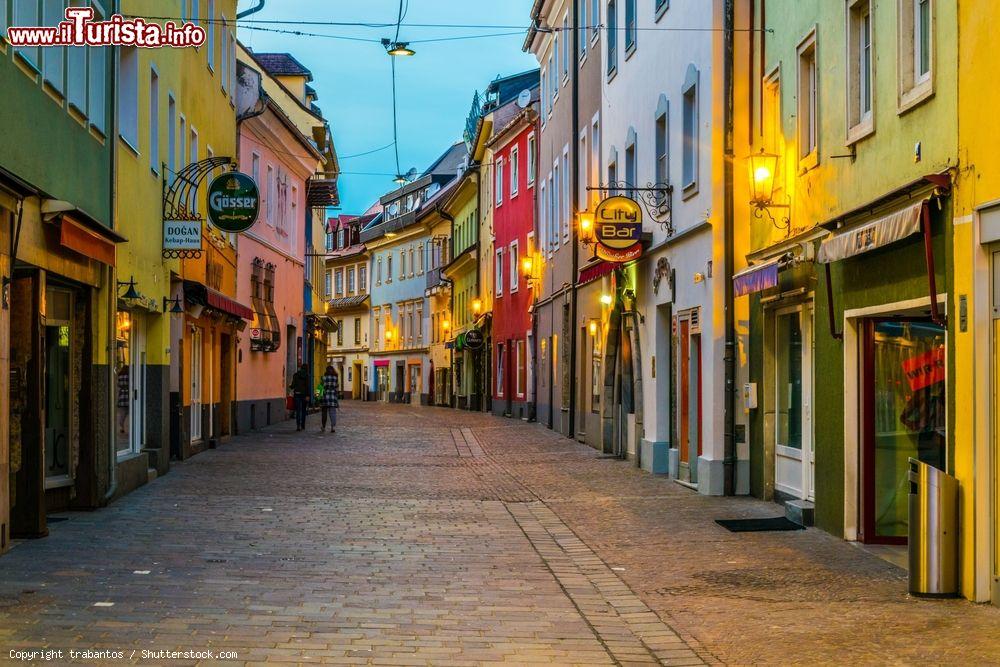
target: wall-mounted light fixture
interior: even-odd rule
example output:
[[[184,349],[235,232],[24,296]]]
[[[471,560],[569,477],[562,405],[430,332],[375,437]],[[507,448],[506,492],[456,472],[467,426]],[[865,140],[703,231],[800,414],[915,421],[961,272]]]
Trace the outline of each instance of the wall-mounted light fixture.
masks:
[[[163,312],[173,314],[179,314],[184,312],[179,295],[178,297],[173,298],[163,297]]]
[[[600,302],[602,305],[610,307],[613,303],[614,300],[611,294],[602,294],[600,297]]]
[[[540,257],[535,253],[530,253],[521,258],[521,273],[529,289],[534,287],[540,282],[541,278],[540,274],[541,264]]]
[[[472,300],[471,305],[471,309],[474,315],[478,315],[482,313],[483,304],[482,300],[478,298]]]
[[[780,156],[774,153],[768,153],[763,148],[757,153],[751,155],[748,159],[749,178],[751,191],[751,199],[750,204],[754,209],[754,217],[761,218],[766,214],[774,226],[779,229],[788,229],[791,224],[787,213],[779,222],[770,211],[771,208],[791,209],[789,203],[774,203],[774,192],[777,168]]]
[[[599,328],[599,323],[597,319],[590,319],[588,326],[589,333],[593,338],[597,335]]]
[[[140,294],[136,291],[136,283],[133,275],[128,282],[118,281],[117,285],[119,289],[124,286],[128,287],[127,291],[122,295],[120,295],[120,298],[127,301],[130,300],[137,300],[141,298]]]

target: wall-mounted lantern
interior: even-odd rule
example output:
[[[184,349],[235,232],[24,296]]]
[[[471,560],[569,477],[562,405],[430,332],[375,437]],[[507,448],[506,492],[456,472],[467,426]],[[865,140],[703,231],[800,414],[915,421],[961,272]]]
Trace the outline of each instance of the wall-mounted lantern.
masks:
[[[541,264],[540,257],[535,253],[531,253],[521,258],[521,273],[529,289],[537,286],[541,279]]]
[[[769,209],[773,208],[790,209],[790,203],[774,203],[774,193],[776,174],[780,156],[776,154],[767,152],[762,148],[759,152],[751,155],[748,159],[749,177],[751,193],[750,205],[754,208],[754,217],[761,218],[766,214],[774,226],[779,229],[789,229],[790,221],[787,213],[779,222],[772,214]]]
[[[474,315],[478,316],[482,311],[483,303],[481,299],[477,298],[471,301],[471,309]]]

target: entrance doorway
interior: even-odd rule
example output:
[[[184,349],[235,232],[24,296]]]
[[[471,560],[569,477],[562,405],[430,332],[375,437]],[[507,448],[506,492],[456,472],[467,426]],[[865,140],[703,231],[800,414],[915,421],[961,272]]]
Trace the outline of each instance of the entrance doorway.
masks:
[[[147,358],[144,321],[143,317],[127,311],[119,311],[117,315],[116,328],[116,356],[115,360],[116,384],[116,432],[117,454],[121,456],[141,451],[145,444],[145,406],[146,368]]]
[[[421,372],[422,366],[419,364],[411,364],[409,367],[409,385],[410,403],[414,405],[419,405],[421,401],[421,394],[422,390],[421,383]]]
[[[202,341],[202,332],[200,328],[194,327],[191,334],[190,375],[190,438],[191,442],[201,441],[203,437],[202,426],[203,422],[202,395],[202,356],[203,352]]]
[[[862,386],[862,483],[861,540],[868,543],[906,544],[908,531],[909,457],[945,470],[947,461],[946,410],[946,329],[925,318],[895,317],[864,319]]]
[[[699,308],[679,314],[677,324],[677,378],[679,390],[678,410],[679,460],[678,478],[684,482],[697,483],[698,459],[702,453],[701,425],[702,419],[701,340],[700,317]]]
[[[352,375],[350,379],[352,388],[352,398],[359,401],[362,397],[362,364],[356,361],[353,365]]]
[[[67,289],[48,287],[46,291],[46,314],[44,332],[44,372],[43,376],[45,459],[45,488],[71,485],[73,480],[70,458],[70,444],[75,421],[72,407],[76,394],[75,388],[76,382],[73,359],[76,352],[72,332],[73,292]]]
[[[796,499],[814,500],[815,477],[812,420],[813,372],[813,338],[812,333],[813,305],[805,304],[780,310],[775,314],[775,376],[774,383],[775,421],[775,490]]]
[[[389,368],[386,366],[376,366],[375,384],[376,396],[379,402],[389,402]]]

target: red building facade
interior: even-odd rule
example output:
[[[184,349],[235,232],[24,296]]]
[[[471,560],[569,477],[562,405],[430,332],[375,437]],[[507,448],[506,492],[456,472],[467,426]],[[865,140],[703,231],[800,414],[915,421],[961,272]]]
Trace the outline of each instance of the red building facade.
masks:
[[[493,216],[494,232],[494,257],[481,260],[494,262],[493,363],[492,384],[494,414],[523,418],[531,417],[532,391],[532,319],[530,309],[534,299],[535,282],[532,277],[539,270],[534,233],[535,185],[537,170],[537,115],[535,108],[536,88],[532,92],[531,103],[525,106],[514,103],[498,111],[497,128],[492,143],[494,162],[490,170],[495,207]],[[525,260],[530,260],[530,269]]]

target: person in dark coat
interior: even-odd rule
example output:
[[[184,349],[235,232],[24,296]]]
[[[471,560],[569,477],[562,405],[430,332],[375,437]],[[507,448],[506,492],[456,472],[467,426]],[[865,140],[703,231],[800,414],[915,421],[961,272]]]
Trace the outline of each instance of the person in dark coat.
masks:
[[[306,418],[310,395],[310,391],[309,370],[308,365],[303,364],[297,372],[293,375],[290,387],[292,394],[294,403],[297,431],[301,431],[305,430]]]
[[[337,409],[339,406],[339,377],[332,366],[327,366],[325,373],[321,380],[322,391],[320,396],[321,416],[322,423],[321,432],[325,431],[327,422],[329,416],[330,424],[330,432],[334,434],[337,421]]]

